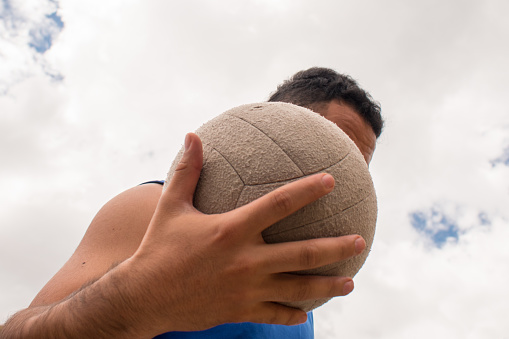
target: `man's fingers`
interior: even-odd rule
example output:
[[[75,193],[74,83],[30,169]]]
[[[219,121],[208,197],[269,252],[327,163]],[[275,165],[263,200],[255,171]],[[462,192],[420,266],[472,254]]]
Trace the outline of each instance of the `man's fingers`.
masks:
[[[178,200],[192,204],[194,192],[199,179],[203,161],[203,150],[200,138],[195,133],[187,133],[185,141],[185,150],[183,155],[177,166],[174,174],[166,190],[163,194],[162,199],[169,198]]]
[[[248,318],[240,321],[246,321],[258,323],[270,324],[291,325],[295,325],[305,323],[307,319],[307,313],[299,309],[293,308],[276,303],[272,302],[266,302],[258,304],[260,306],[253,310],[253,314]]]
[[[366,244],[363,238],[358,235],[348,235],[348,236],[314,239],[295,242],[289,242],[266,245],[259,254],[264,256],[261,259],[263,267],[267,269],[268,273],[287,272],[291,272],[316,268],[350,258],[361,253],[365,249]]]
[[[235,210],[236,215],[245,227],[249,227],[252,232],[258,233],[280,220],[308,204],[331,192],[334,186],[334,179],[330,174],[322,173],[304,178],[281,187],[242,207]]]
[[[279,274],[273,283],[272,288],[266,290],[269,294],[262,297],[277,302],[288,302],[312,300],[326,298],[331,298],[339,296],[344,296],[350,293],[354,288],[354,284],[352,279],[348,277],[324,276],[309,276],[290,274]],[[273,296],[274,291],[278,291]]]

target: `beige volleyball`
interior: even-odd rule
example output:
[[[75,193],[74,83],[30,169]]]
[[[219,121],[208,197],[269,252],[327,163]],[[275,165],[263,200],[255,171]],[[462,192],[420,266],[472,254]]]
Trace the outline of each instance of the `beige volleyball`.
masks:
[[[298,274],[307,274],[345,276],[353,277],[359,270],[367,258],[374,237],[377,214],[376,194],[365,160],[352,140],[336,125],[318,114],[300,106],[284,103],[270,103],[266,102],[239,106],[227,111],[201,126],[196,132],[203,142],[204,154],[204,164],[194,198],[194,204],[197,209],[208,214],[223,213],[248,203],[285,184],[316,173],[327,172],[335,178],[336,184],[332,192],[268,228],[262,234],[266,243],[274,243],[353,234],[359,234],[365,239],[367,247],[362,254],[353,258],[311,270],[294,272]],[[320,299],[300,302],[285,303],[287,305],[309,311],[325,303],[329,299]],[[175,168],[183,153],[183,148],[174,160],[167,177],[167,182],[171,179]]]

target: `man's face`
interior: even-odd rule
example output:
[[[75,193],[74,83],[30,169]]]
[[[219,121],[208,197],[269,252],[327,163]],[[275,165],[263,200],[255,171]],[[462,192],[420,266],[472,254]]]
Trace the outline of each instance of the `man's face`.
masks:
[[[351,106],[342,103],[336,100],[332,100],[332,101],[315,110],[329,120],[333,122],[345,132],[355,143],[362,154],[367,164],[369,165],[376,146],[376,135],[371,127]]]

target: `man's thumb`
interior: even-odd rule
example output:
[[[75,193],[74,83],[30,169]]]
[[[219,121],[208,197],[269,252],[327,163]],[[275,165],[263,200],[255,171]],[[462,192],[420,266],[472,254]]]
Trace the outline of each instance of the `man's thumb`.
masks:
[[[196,186],[199,179],[203,161],[203,150],[200,138],[195,133],[187,133],[185,140],[185,150],[183,155],[176,167],[175,171],[172,178],[168,184],[168,186],[163,194],[162,199],[169,198],[172,200],[177,200],[192,204]]]

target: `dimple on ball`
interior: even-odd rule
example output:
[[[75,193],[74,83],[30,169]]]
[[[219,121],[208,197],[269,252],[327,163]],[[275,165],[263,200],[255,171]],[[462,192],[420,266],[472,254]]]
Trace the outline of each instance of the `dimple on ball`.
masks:
[[[305,274],[353,277],[360,269],[367,257],[374,237],[377,214],[377,204],[375,191],[365,160],[352,140],[336,125],[318,114],[300,106],[284,103],[259,103],[240,106],[227,111],[201,126],[196,132],[203,142],[204,154],[204,164],[194,197],[194,206],[203,213],[212,214],[227,212],[250,202],[285,184],[316,173],[327,172],[335,178],[336,185],[332,192],[266,229],[262,234],[266,243],[273,243],[356,234],[362,235],[366,242],[366,250],[360,255],[347,260],[310,270],[293,272],[297,274]],[[283,304],[309,311],[325,303],[330,299],[318,299]],[[183,153],[182,149],[175,159],[168,174],[167,183],[171,178]]]

